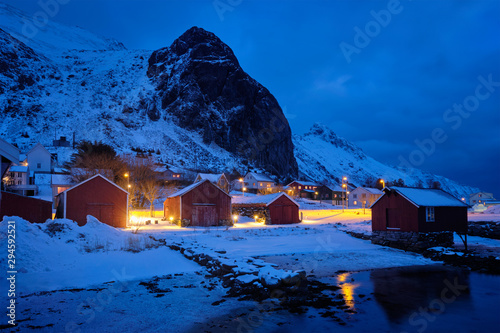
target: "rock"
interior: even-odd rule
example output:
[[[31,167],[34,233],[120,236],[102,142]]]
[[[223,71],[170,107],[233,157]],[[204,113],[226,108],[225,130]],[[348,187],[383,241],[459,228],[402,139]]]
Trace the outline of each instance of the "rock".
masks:
[[[160,114],[172,116],[179,126],[202,133],[204,142],[208,144],[214,142],[221,147],[246,159],[254,164],[262,167],[272,173],[285,177],[298,177],[298,167],[294,155],[290,127],[275,97],[264,87],[244,72],[231,49],[212,33],[194,26],[173,42],[171,46],[155,51],[150,57],[147,75],[155,85],[160,99]]]

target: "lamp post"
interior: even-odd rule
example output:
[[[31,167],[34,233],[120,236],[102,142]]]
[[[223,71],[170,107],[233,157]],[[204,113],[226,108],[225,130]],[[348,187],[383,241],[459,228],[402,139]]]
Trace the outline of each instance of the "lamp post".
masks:
[[[342,193],[342,212],[344,212],[345,201],[346,197],[345,194],[346,193]],[[346,184],[342,184],[342,191],[344,192],[345,187],[346,189]]]
[[[131,186],[129,182],[129,174],[127,173],[125,173],[124,176],[127,180],[127,190],[128,194],[127,199],[127,224],[128,224],[130,217],[130,188]]]
[[[385,187],[385,181],[382,179],[381,178],[380,183],[382,183],[383,188],[382,189],[386,188]]]
[[[243,189],[243,197],[245,195],[245,191],[248,189],[245,187],[243,187],[242,191]]]
[[[345,194],[343,199],[345,198],[345,200],[343,200],[343,211],[344,213],[344,202],[346,202],[346,210],[348,207],[348,200],[347,196],[348,192],[348,183],[347,178],[345,175],[342,179],[342,187],[343,191],[345,188]]]

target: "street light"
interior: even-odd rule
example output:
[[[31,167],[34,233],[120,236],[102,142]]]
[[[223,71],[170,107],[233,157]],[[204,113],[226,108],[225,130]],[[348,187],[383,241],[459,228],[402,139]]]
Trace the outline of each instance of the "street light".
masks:
[[[129,217],[130,205],[130,188],[131,186],[129,182],[129,174],[125,172],[124,177],[127,178],[127,190],[128,194],[127,199],[127,221],[129,220],[130,216]]]
[[[382,179],[381,178],[380,183],[382,183],[383,188],[382,189],[386,188],[385,187],[385,181]]]
[[[245,191],[248,189],[245,187],[243,187],[242,191],[243,189],[243,197],[245,195]]]

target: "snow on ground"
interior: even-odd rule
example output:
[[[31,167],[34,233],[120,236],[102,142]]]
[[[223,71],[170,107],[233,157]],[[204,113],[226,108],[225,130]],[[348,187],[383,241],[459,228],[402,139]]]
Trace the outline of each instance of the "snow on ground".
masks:
[[[500,222],[500,205],[494,205],[496,206],[491,206],[486,209],[485,211],[478,213],[469,212],[468,215],[468,220],[474,222],[488,221],[495,222]]]
[[[324,210],[303,211],[304,219],[303,223],[294,225],[264,225],[244,217],[232,228],[219,227],[205,228],[182,228],[162,224],[142,227],[140,231],[153,236],[157,239],[162,238],[168,243],[173,242],[179,244],[194,253],[203,253],[217,258],[224,263],[238,266],[238,270],[251,272],[255,270],[255,265],[262,266],[259,271],[267,270],[269,278],[279,278],[294,271],[303,270],[310,274],[330,274],[340,270],[348,271],[401,266],[430,264],[432,261],[415,254],[372,244],[368,241],[355,238],[339,230],[336,223],[345,223],[350,226],[365,229],[370,216],[358,211],[347,212]],[[284,273],[274,268],[285,269]]]
[[[8,230],[7,221],[15,221],[16,239],[16,266],[21,293],[53,290],[67,288],[79,288],[120,279],[130,280],[160,275],[184,272],[193,272],[200,269],[198,265],[186,259],[180,254],[165,247],[153,248],[158,244],[146,236],[116,229],[89,217],[87,225],[80,227],[72,221],[63,219],[50,220],[43,224],[32,224],[18,217],[5,217],[0,224],[0,243],[6,244]],[[0,260],[0,266],[7,267],[6,257],[2,256]],[[6,283],[3,278],[0,283]]]

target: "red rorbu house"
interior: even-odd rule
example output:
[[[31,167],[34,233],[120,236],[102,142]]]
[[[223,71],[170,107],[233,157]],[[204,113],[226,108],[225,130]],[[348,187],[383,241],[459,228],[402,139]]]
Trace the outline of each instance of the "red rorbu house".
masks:
[[[384,188],[384,194],[371,206],[372,216],[372,230],[374,234],[372,240],[386,236],[394,238],[390,233],[439,233],[448,232],[446,237],[453,237],[453,232],[460,234],[466,234],[468,229],[467,218],[467,205],[450,194],[439,189],[406,188],[400,187]],[[399,235],[396,237],[405,238]],[[452,238],[448,241],[452,242]]]
[[[284,193],[275,193],[273,194],[252,196],[246,197],[242,196],[234,197],[232,206],[234,212],[240,215],[254,218],[258,221],[262,221],[266,224],[287,224],[298,223],[300,222],[299,213],[299,205],[291,197]]]
[[[231,197],[224,190],[213,184],[209,179],[205,179],[186,187],[167,197],[164,203],[164,214],[167,219],[181,226],[209,226],[232,225],[231,214]]]
[[[87,218],[87,214],[93,216],[102,222],[114,227],[127,227],[128,203],[128,192],[103,176],[98,174],[60,193],[56,197],[56,217],[70,219],[75,221],[81,226],[86,224]]]

